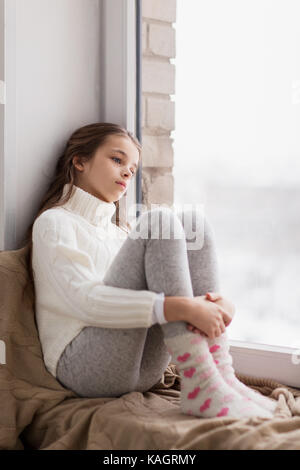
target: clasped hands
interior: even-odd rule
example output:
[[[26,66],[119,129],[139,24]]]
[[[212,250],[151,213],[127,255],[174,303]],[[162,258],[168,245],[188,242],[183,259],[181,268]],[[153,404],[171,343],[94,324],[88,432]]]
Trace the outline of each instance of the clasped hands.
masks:
[[[223,323],[221,326],[221,332],[224,332],[226,327],[230,324],[235,313],[235,308],[233,303],[226,299],[218,293],[211,292],[207,292],[204,296],[201,296],[203,299],[209,301],[207,302],[212,302],[216,303],[219,307],[219,311],[222,315]],[[203,331],[191,324],[189,322],[187,325],[187,329],[192,332],[205,335],[207,337],[208,335]]]

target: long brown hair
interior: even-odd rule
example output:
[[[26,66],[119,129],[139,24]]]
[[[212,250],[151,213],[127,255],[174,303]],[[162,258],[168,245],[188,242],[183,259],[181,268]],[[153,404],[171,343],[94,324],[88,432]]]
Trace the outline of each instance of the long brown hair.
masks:
[[[26,247],[28,247],[27,256],[27,260],[30,278],[33,282],[32,259],[32,230],[35,219],[45,211],[50,208],[63,205],[70,199],[75,179],[75,168],[72,161],[74,156],[78,156],[83,158],[87,161],[92,159],[98,148],[105,143],[107,137],[111,135],[116,135],[129,137],[138,149],[140,157],[142,148],[138,140],[132,133],[121,126],[113,123],[105,122],[103,123],[95,123],[87,125],[77,129],[70,137],[67,142],[63,153],[57,161],[54,174],[41,202],[37,213],[27,231],[24,241]],[[115,215],[116,219],[116,225],[128,232],[131,228],[127,221],[120,219],[119,210],[119,201],[115,201],[116,211]],[[64,185],[70,182],[70,187],[67,193],[62,198]]]

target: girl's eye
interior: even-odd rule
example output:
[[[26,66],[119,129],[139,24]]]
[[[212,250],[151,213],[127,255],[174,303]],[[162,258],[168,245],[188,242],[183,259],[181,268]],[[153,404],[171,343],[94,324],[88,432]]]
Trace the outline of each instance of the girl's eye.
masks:
[[[118,157],[112,157],[113,160],[118,160],[119,162],[120,163],[121,163],[121,159]],[[135,172],[136,171],[131,171],[132,176],[134,176]]]
[[[112,159],[119,160],[120,163],[121,161],[122,160],[118,157],[112,157]]]

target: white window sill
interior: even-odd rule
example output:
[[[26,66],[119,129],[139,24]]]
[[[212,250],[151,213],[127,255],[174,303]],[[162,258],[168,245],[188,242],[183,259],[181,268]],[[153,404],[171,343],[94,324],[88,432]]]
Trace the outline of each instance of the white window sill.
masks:
[[[257,343],[250,343],[242,341],[233,340],[229,340],[230,346],[230,353],[233,359],[233,365],[235,372],[246,375],[255,376],[255,377],[272,379],[285,385],[300,389],[300,349]]]

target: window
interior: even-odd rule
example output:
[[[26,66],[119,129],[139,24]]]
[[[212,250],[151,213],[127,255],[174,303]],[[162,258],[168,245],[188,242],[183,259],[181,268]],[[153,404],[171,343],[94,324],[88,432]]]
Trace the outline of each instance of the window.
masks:
[[[221,278],[221,291],[233,301],[236,307],[236,314],[228,332],[231,339],[244,342],[273,345],[275,350],[300,347],[300,133],[300,32],[297,19],[300,13],[300,4],[295,0],[284,1],[255,0],[251,2],[190,0],[189,2],[178,1],[176,28],[176,110],[174,138],[174,160],[175,204],[192,203],[204,204],[204,210],[215,231]]]

